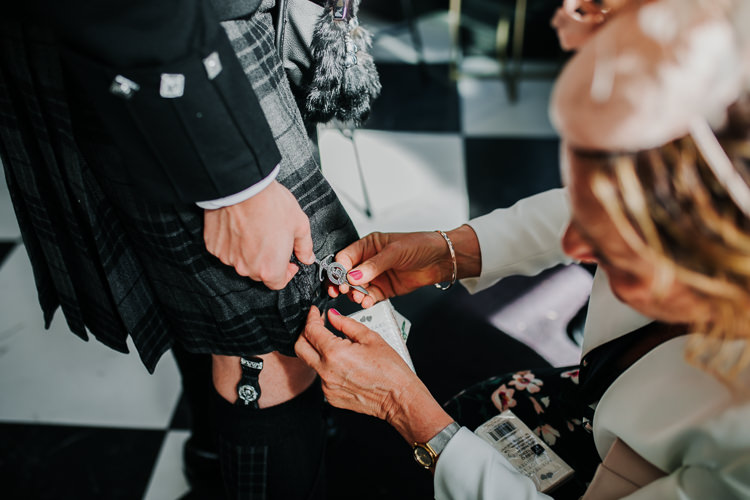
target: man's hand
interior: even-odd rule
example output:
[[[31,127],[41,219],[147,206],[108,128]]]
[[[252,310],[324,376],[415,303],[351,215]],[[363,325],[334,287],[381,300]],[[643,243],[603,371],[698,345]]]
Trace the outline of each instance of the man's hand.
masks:
[[[289,261],[293,252],[302,263],[311,264],[315,262],[309,220],[290,191],[274,180],[270,185],[254,196],[238,204],[213,210],[206,210],[204,217],[204,240],[208,251],[220,259],[223,263],[234,267],[237,273],[263,283],[269,288],[276,290],[284,288],[300,268]]]

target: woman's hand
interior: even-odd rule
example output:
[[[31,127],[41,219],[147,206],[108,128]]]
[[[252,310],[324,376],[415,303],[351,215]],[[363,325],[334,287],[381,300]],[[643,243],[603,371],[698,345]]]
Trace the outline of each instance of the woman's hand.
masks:
[[[349,293],[351,299],[367,308],[384,299],[409,293],[424,286],[450,280],[453,270],[453,265],[447,244],[440,234],[433,232],[397,233],[372,233],[345,248],[336,255],[335,260],[350,270],[348,274],[349,283],[366,287],[369,296],[352,289],[347,284],[329,287],[329,295],[334,297],[341,293]],[[478,241],[472,229],[468,225],[447,232],[453,243],[457,257],[458,277],[477,276],[481,268]]]
[[[296,354],[314,369],[321,377],[324,394],[331,405],[376,417],[388,421],[409,442],[428,440],[453,420],[432,397],[424,385],[398,354],[375,332],[353,319],[341,315],[333,309],[329,311],[328,316],[332,326],[345,334],[347,338],[339,338],[326,328],[318,309],[313,306],[309,313],[305,330],[295,345]]]
[[[315,370],[321,377],[326,398],[334,406],[374,416],[388,421],[388,416],[398,410],[398,389],[413,384],[417,377],[399,355],[375,332],[353,319],[340,315],[332,309],[328,312],[331,325],[343,332],[348,338],[340,338],[327,329],[318,309],[313,306],[308,316],[305,329],[295,345],[296,354]]]
[[[558,8],[551,22],[552,26],[556,29],[561,47],[565,50],[575,50],[584,44],[606,20],[606,11],[598,4],[592,0],[564,0],[562,7]]]

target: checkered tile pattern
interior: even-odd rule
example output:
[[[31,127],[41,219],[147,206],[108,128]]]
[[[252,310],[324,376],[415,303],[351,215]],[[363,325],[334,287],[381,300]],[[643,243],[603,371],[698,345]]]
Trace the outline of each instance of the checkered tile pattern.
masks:
[[[418,24],[425,48],[418,58],[406,29],[393,22],[363,15],[361,20],[376,32],[374,52],[384,89],[366,125],[353,132],[323,125],[318,132],[322,168],[362,235],[372,231],[405,231],[456,227],[471,217],[512,203],[524,196],[559,185],[557,139],[546,115],[552,79],[522,79],[517,102],[510,102],[503,82],[496,78],[450,78],[448,12],[421,14]],[[71,335],[59,312],[48,331],[44,330],[31,272],[4,183],[0,187],[0,473],[2,498],[77,498],[169,499],[182,497],[189,489],[181,471],[181,449],[188,436],[176,365],[169,355],[161,360],[153,376],[147,375],[136,355],[115,353],[94,341],[86,343]],[[519,340],[535,345],[553,365],[575,361],[577,350],[564,335],[564,326],[586,300],[591,276],[571,268],[548,273],[537,279],[517,280],[474,297],[466,313],[485,317]],[[348,460],[353,469],[329,470],[329,498],[353,498],[351,487],[357,487],[356,498],[431,498],[431,481],[410,463],[408,448],[383,424],[349,415],[346,421],[357,429],[373,426],[385,439],[367,441],[370,448],[378,442],[377,454],[400,468],[371,472],[376,465]],[[417,323],[427,305],[446,295],[424,290],[396,305]],[[567,290],[561,294],[548,293],[550,282]],[[546,62],[554,71],[558,62]],[[352,450],[341,447],[342,456]]]

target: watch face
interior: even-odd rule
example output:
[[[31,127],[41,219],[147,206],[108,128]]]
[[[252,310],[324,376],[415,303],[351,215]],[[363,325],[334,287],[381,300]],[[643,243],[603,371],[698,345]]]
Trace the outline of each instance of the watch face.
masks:
[[[434,459],[431,453],[421,445],[416,445],[414,448],[414,456],[417,462],[426,468],[430,468],[434,464]]]

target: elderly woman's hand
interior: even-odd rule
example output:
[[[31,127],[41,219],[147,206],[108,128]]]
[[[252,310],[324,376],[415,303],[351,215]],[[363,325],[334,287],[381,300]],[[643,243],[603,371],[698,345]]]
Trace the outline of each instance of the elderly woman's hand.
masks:
[[[305,330],[296,343],[295,350],[298,356],[312,367],[321,377],[323,390],[328,401],[333,406],[371,415],[389,422],[409,442],[429,439],[452,420],[432,397],[422,382],[397,353],[375,332],[353,319],[341,315],[333,309],[329,311],[329,320],[333,327],[343,332],[347,338],[340,338],[326,328],[319,310],[313,306],[309,313]]]
[[[348,246],[336,255],[335,260],[349,270],[348,277],[350,283],[366,287],[369,295],[353,290],[347,284],[329,287],[329,294],[334,297],[341,293],[349,293],[351,299],[367,308],[384,299],[409,293],[424,286],[450,280],[453,270],[453,265],[446,241],[436,232],[396,233],[372,233]],[[448,232],[455,248],[459,278],[478,275],[481,269],[481,264],[478,241],[472,229],[465,225]]]

